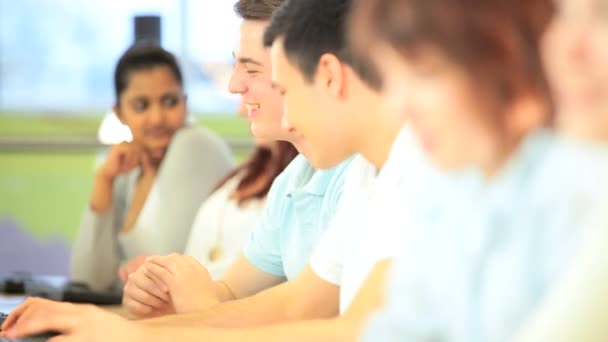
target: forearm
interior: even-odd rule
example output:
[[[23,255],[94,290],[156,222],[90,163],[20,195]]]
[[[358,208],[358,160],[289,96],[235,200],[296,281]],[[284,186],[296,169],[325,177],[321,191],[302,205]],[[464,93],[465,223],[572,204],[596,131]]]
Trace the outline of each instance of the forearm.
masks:
[[[179,319],[173,320],[176,325],[201,325],[224,328],[242,328],[283,322],[329,318],[338,316],[339,287],[325,282],[318,278],[308,266],[298,279],[269,287],[265,290],[254,295],[243,299],[217,304],[197,317],[191,316],[181,321],[187,323],[180,323]],[[226,282],[230,284],[234,282]]]
[[[119,255],[115,232],[113,211],[105,214],[96,214],[91,209],[87,209],[82,220],[77,237],[73,245],[71,261],[71,276],[73,280],[85,282],[96,289],[106,289],[112,286],[117,278],[117,271],[119,264]]]
[[[179,327],[200,326],[230,328],[241,328],[290,320],[294,319],[290,315],[286,307],[289,306],[286,291],[277,290],[271,292],[263,292],[257,295],[238,300],[229,300],[218,304],[202,312],[166,316],[154,319],[142,321],[141,323],[157,325],[169,325]],[[227,288],[220,285],[219,288]],[[223,296],[229,296],[227,293]]]
[[[102,213],[106,212],[112,208],[113,200],[113,179],[110,179],[104,176],[98,171],[95,176],[93,189],[91,195],[89,204],[91,209],[96,213]]]
[[[217,297],[220,302],[225,302],[235,300],[237,299],[235,295],[227,284],[222,280],[217,280],[219,281],[215,281],[216,291]]]
[[[272,341],[282,342],[286,341],[295,342],[313,341],[322,342],[340,342],[356,341],[360,333],[361,326],[355,321],[346,320],[339,318],[334,319],[296,322],[277,325],[244,329],[229,329],[184,327],[154,327],[154,332],[153,336],[158,337],[158,341],[172,341],[177,340],[185,342],[192,341],[199,341],[203,340],[207,341],[226,342],[233,341],[238,342],[245,341],[274,342]]]

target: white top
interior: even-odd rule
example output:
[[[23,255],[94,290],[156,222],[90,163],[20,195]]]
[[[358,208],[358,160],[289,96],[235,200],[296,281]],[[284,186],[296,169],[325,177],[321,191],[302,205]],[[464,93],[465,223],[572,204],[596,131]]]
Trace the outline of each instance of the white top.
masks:
[[[240,207],[235,199],[230,197],[241,178],[237,176],[231,179],[218,189],[201,205],[196,217],[186,246],[185,253],[194,257],[205,266],[214,279],[219,279],[241,252],[253,228],[255,228],[260,220],[266,199],[254,199],[244,202]]]
[[[539,131],[528,135],[510,159],[491,180],[465,175],[454,180],[464,182],[441,191],[417,191],[414,203],[428,203],[428,211],[415,206],[414,225],[408,226],[409,234],[401,256],[394,263],[387,293],[386,307],[369,322],[363,341],[512,341],[513,336],[540,306],[553,286],[571,278],[565,273],[573,265],[586,226],[600,195],[606,193],[607,158],[587,152],[586,148],[570,147],[556,140],[550,132]],[[562,341],[553,337],[562,335],[563,321],[548,325],[557,334],[532,341]],[[588,318],[571,299],[565,309],[583,321]],[[593,273],[588,287],[582,287],[578,294],[583,294],[598,283]],[[573,338],[566,341],[590,341],[586,338]]]
[[[374,266],[380,261],[393,258],[397,256],[406,231],[402,225],[396,224],[402,219],[394,220],[396,214],[403,215],[401,210],[403,193],[399,191],[399,186],[406,174],[407,165],[414,161],[417,155],[412,149],[412,137],[408,129],[404,129],[397,138],[392,148],[388,159],[381,171],[377,172],[375,167],[361,156],[357,156],[353,161],[353,165],[358,164],[358,167],[351,167],[346,177],[343,198],[328,231],[323,237],[311,259],[311,267],[317,275],[326,281],[340,286],[340,312],[345,313]],[[397,204],[401,208],[394,208]]]
[[[525,326],[514,341],[519,342],[549,341],[556,342],[584,341],[589,342],[602,342],[608,340],[608,253],[606,253],[608,246],[608,201],[604,201],[603,209],[597,211],[597,215],[585,235],[578,253],[574,259],[569,271],[563,275],[541,307],[527,322]]]
[[[557,342],[580,341],[591,342],[608,340],[608,252],[608,198],[604,179],[608,172],[608,144],[589,145],[570,139],[562,147],[566,154],[565,161],[557,166],[550,164],[547,172],[557,169],[563,187],[574,183],[578,192],[565,197],[562,188],[558,194],[559,198],[576,196],[576,201],[568,206],[573,209],[578,205],[583,213],[589,211],[589,221],[575,228],[582,230],[582,240],[573,259],[571,267],[555,282],[555,286],[537,311],[518,335],[517,342],[547,341]],[[589,150],[584,154],[580,153],[583,148]],[[597,197],[590,196],[594,192],[599,193]],[[546,193],[547,198],[556,194]]]
[[[113,187],[113,201],[111,209],[103,213],[94,212],[87,206],[82,219],[78,234],[73,244],[71,272],[73,280],[86,283],[95,289],[106,289],[120,286],[118,270],[121,263],[141,254],[163,255],[174,252],[183,253],[197,210],[219,180],[225,176],[233,167],[233,160],[228,146],[214,133],[206,129],[198,127],[185,127],[175,134],[142,209],[132,230],[128,233],[121,232],[125,217],[131,204],[133,194],[140,171],[137,169],[116,178]]]

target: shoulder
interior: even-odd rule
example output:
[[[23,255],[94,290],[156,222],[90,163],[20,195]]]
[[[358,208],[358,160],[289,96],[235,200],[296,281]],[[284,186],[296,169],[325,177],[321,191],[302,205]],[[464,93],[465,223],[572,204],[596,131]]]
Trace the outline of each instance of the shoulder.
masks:
[[[173,138],[163,162],[163,168],[166,169],[182,170],[189,173],[191,169],[203,168],[203,170],[209,170],[209,165],[213,165],[223,172],[228,170],[234,165],[233,157],[230,149],[226,143],[218,136],[206,128],[195,126],[188,126],[179,130]]]
[[[289,188],[291,184],[295,184],[300,177],[308,170],[312,170],[312,166],[306,159],[303,155],[300,154],[295,157],[275,179],[273,183],[270,192],[285,191]]]
[[[370,183],[376,179],[378,172],[377,168],[369,161],[361,155],[356,155],[348,161],[345,161],[349,164],[344,165],[344,175],[346,186],[359,188],[368,186]]]
[[[356,155],[344,161],[330,170],[322,170],[323,176],[328,178],[327,183],[327,191],[328,197],[336,199],[341,197],[344,188],[347,183],[358,183],[362,180],[362,175],[369,171],[370,165],[362,156]]]
[[[553,203],[558,198],[568,201],[575,199],[582,204],[585,201],[592,201],[602,194],[602,189],[607,188],[608,174],[608,145],[588,144],[562,138],[555,140],[551,149],[540,165],[533,181],[536,185],[528,189],[538,198]]]
[[[265,212],[268,213],[268,219],[279,221],[283,221],[288,205],[287,196],[291,191],[300,172],[306,167],[307,161],[299,154],[274,180],[269,190],[265,203]]]
[[[312,169],[312,165],[308,161],[302,154],[298,154],[287,166],[284,170],[279,177],[287,177],[299,175],[303,171],[308,169]]]
[[[185,148],[190,149],[194,147],[205,147],[228,148],[226,142],[215,133],[204,127],[203,127],[193,125],[184,127],[177,131],[174,136],[171,143],[171,149],[181,149]]]
[[[127,173],[123,174],[116,177],[113,184],[113,195],[116,199],[115,204],[122,208],[127,206],[126,200],[130,191],[135,188],[140,172],[139,167]]]

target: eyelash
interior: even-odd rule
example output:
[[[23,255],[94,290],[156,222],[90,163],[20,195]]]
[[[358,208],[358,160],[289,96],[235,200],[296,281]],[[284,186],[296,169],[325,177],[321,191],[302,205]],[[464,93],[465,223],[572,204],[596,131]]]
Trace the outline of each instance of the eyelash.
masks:
[[[177,106],[180,102],[181,98],[174,96],[167,96],[160,99],[160,103],[162,107],[167,108],[173,108]],[[148,110],[150,106],[150,101],[147,99],[142,99],[133,104],[133,109],[138,112],[144,112]]]

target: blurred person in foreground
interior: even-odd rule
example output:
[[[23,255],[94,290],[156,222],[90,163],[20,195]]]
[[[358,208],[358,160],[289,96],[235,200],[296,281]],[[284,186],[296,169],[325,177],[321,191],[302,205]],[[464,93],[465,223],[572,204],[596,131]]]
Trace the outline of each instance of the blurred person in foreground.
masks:
[[[411,238],[403,243],[403,254],[392,267],[385,307],[371,319],[363,331],[363,340],[450,341],[505,341],[514,337],[571,267],[585,232],[584,225],[592,217],[606,187],[607,158],[588,158],[594,154],[593,147],[573,145],[565,132],[559,136],[551,129],[553,112],[543,70],[540,48],[541,38],[552,17],[554,3],[550,1],[462,1],[456,2],[411,0],[407,1],[361,0],[353,22],[353,41],[366,51],[371,51],[383,75],[386,97],[396,109],[408,113],[415,134],[432,162],[442,170],[469,165],[478,176],[476,181],[457,183],[448,180],[443,190],[452,194],[452,200],[437,203],[436,191],[430,196],[417,196],[408,225]]]

